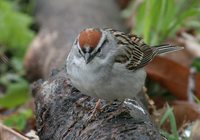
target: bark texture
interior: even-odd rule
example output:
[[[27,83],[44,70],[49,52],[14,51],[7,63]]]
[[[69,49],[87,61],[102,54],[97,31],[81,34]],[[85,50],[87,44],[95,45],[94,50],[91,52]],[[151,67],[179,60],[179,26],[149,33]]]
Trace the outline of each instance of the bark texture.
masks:
[[[135,107],[125,103],[117,101],[111,103],[104,101],[101,102],[102,110],[96,113],[95,117],[94,117],[89,120],[95,105],[97,99],[86,96],[82,94],[71,85],[64,70],[62,70],[53,76],[47,81],[42,82],[41,80],[32,85],[35,93],[36,113],[36,117],[37,131],[39,136],[41,140],[104,140],[161,140],[163,139],[159,133],[159,132],[151,120],[149,114],[141,115]]]

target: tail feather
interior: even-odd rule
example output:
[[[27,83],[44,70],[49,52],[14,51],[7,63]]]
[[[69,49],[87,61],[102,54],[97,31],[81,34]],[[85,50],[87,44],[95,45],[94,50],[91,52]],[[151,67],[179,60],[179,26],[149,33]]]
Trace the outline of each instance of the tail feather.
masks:
[[[162,44],[164,45],[154,46],[152,47],[156,53],[157,54],[161,54],[168,53],[181,50],[185,48],[184,47],[172,46],[174,45],[166,44]]]
[[[152,46],[153,47],[144,46],[142,49],[143,54],[144,54],[142,59],[141,59],[139,64],[137,65],[136,69],[142,68],[143,67],[149,63],[156,55],[167,53],[175,51],[178,51],[184,49],[183,47],[179,47],[168,44],[162,44],[164,45]]]

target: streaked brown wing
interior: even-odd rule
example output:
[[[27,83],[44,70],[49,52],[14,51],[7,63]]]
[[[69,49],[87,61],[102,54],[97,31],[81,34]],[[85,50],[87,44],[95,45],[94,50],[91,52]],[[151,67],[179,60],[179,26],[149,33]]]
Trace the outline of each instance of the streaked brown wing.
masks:
[[[172,45],[168,44],[164,44],[150,47],[142,40],[142,38],[134,34],[126,34],[122,32],[116,30],[110,29],[104,29],[110,32],[116,38],[117,44],[118,50],[119,48],[118,57],[117,55],[115,61],[119,63],[125,64],[126,68],[130,70],[136,70],[143,67],[149,63],[157,54],[170,53],[168,52],[178,51],[183,49],[183,47],[179,47]]]
[[[155,55],[153,49],[152,49],[141,40],[143,39],[133,34],[126,34],[122,32],[115,31],[111,30],[114,32],[112,32],[113,34],[116,38],[120,53],[119,54],[116,58],[116,62],[125,64],[126,68],[130,70],[135,70],[143,67],[150,62]]]
[[[115,57],[117,58],[114,60],[118,63],[120,63],[125,64],[126,68],[130,70],[136,70],[138,66],[140,66],[141,63],[143,59],[144,54],[138,47],[130,45],[122,45],[124,46],[120,46],[119,51],[119,55]]]

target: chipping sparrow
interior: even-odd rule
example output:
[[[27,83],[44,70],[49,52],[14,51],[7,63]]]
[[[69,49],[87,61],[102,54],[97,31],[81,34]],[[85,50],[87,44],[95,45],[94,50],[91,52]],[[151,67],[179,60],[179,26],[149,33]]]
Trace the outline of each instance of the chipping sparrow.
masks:
[[[73,85],[84,94],[102,99],[109,100],[116,100],[114,99],[123,100],[126,98],[134,98],[138,92],[140,92],[145,83],[146,73],[143,66],[147,65],[157,54],[160,54],[180,50],[184,48],[173,46],[168,44],[155,46],[151,47],[147,45],[138,37],[136,35],[128,34],[111,29],[88,28],[80,32],[73,45],[66,62],[66,69],[70,79]]]

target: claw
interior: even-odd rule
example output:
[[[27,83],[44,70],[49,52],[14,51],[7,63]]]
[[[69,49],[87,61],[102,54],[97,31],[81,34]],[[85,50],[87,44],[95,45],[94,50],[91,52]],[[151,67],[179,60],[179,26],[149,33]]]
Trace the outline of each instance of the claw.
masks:
[[[96,103],[95,107],[92,112],[92,113],[87,120],[88,121],[89,121],[96,117],[98,111],[99,113],[101,110],[101,104],[100,106],[101,100],[99,98],[98,101]]]

